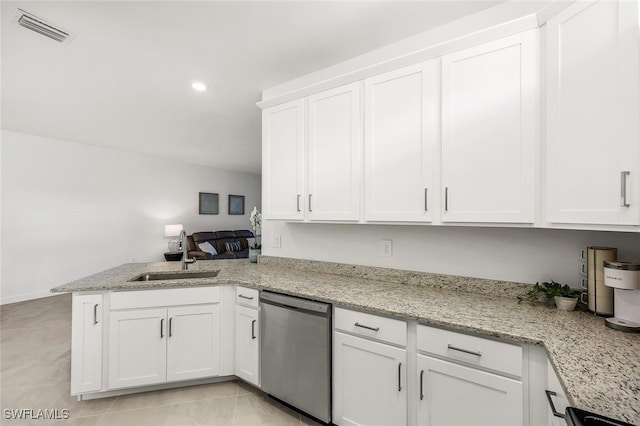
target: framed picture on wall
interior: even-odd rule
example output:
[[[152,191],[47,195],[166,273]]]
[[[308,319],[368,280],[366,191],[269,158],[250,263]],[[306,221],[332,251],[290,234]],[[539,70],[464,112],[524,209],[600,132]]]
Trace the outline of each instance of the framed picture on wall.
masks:
[[[219,214],[219,194],[215,193],[209,193],[199,192],[199,214],[215,215]]]
[[[229,199],[228,212],[229,215],[244,215],[244,196],[238,195],[229,195]]]

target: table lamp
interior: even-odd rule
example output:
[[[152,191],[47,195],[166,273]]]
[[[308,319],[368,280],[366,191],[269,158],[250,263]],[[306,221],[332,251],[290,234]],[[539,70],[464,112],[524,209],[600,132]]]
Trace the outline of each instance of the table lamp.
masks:
[[[183,224],[171,224],[169,225],[165,225],[164,230],[164,237],[173,237],[168,243],[168,248],[170,252],[179,251],[180,247],[180,241],[174,237],[179,237],[183,229]]]

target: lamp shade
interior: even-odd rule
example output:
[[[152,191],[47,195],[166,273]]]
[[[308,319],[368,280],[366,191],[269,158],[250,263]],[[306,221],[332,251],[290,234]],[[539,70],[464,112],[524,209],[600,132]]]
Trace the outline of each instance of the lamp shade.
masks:
[[[183,225],[181,224],[171,224],[169,225],[165,225],[164,230],[164,236],[167,237],[178,237],[183,229]]]

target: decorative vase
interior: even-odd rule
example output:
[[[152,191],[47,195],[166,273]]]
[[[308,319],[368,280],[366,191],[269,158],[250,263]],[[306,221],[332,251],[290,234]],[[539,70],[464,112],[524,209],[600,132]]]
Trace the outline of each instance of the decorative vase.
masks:
[[[554,299],[556,306],[559,310],[569,311],[573,311],[577,303],[577,298],[573,297],[567,297],[555,296]]]
[[[251,263],[257,263],[258,257],[261,253],[261,249],[259,249],[249,248],[249,259]]]

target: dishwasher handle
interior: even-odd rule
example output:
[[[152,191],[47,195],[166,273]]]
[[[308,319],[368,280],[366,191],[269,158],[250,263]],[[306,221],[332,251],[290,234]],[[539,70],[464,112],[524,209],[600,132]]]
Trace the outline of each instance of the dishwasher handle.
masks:
[[[260,297],[260,302],[275,305],[287,309],[306,311],[327,316],[331,316],[331,304],[316,301],[298,297],[290,296],[274,292],[262,291]]]

